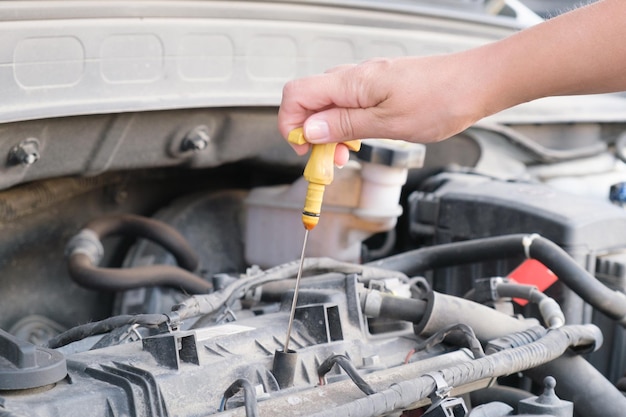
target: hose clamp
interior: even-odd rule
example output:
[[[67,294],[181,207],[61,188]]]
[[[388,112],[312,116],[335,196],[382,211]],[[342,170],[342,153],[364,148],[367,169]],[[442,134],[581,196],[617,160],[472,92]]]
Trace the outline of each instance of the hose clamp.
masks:
[[[534,240],[541,237],[539,234],[534,233],[529,235],[524,236],[522,240],[522,244],[524,248],[524,252],[525,256],[527,259],[531,259],[530,252],[530,248]]]
[[[104,248],[97,234],[93,231],[89,229],[83,229],[77,234],[71,238],[66,247],[66,256],[70,257],[75,254],[83,254],[87,256],[93,265],[98,265],[104,256]]]

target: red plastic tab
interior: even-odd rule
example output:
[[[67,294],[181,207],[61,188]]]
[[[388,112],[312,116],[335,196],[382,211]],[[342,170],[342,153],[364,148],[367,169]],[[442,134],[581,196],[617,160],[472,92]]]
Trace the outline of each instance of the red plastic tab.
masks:
[[[523,284],[533,285],[543,292],[555,282],[557,281],[556,275],[550,270],[537,260],[531,259],[527,259],[508,275],[509,277],[518,283]],[[517,298],[513,300],[518,304],[522,306],[526,305],[529,301]]]

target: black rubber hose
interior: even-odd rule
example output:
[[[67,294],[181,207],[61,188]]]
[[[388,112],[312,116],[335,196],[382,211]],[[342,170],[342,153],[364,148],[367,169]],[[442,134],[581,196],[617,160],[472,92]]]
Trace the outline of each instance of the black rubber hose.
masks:
[[[581,357],[571,352],[567,352],[563,356],[553,361],[532,369],[529,369],[523,372],[537,383],[541,383],[546,376],[553,376],[557,381],[556,392],[559,397],[574,402],[576,414],[582,416],[620,417],[625,416],[626,404],[626,397],[592,365]]]
[[[122,214],[102,217],[91,222],[68,243],[68,271],[74,281],[87,288],[106,291],[121,291],[146,286],[162,285],[176,287],[193,294],[201,294],[209,292],[212,288],[212,284],[193,274],[199,263],[198,258],[193,249],[181,234],[169,225],[156,220],[128,214]],[[96,265],[103,255],[101,240],[109,236],[118,234],[146,238],[159,244],[172,253],[180,267],[168,265],[150,265],[124,269],[112,268],[101,268]]]
[[[417,335],[424,337],[428,337],[452,325],[460,323],[467,325],[472,329],[479,340],[485,342],[513,333],[522,332],[536,324],[534,320],[530,322],[518,319],[483,305],[461,298],[435,292],[428,293],[427,307],[420,321],[414,323],[414,330]]]
[[[544,238],[533,239],[529,252],[530,257],[539,261],[547,267],[562,281],[585,301],[611,318],[620,322],[621,326],[626,326],[626,296],[622,293],[608,288],[582,267],[562,249],[554,243]]]
[[[87,288],[104,291],[121,291],[140,287],[160,285],[179,288],[191,294],[200,294],[210,292],[212,284],[186,270],[171,265],[152,265],[123,269],[95,267],[87,255],[80,253],[74,253],[68,261],[69,272],[75,282]]]
[[[195,271],[199,264],[199,260],[194,250],[183,236],[173,227],[159,220],[144,217],[130,214],[117,214],[100,217],[91,221],[83,228],[93,231],[97,235],[100,240],[113,235],[121,235],[145,238],[158,244],[171,253],[175,258],[179,266],[189,271]]]
[[[524,256],[540,261],[548,268],[566,285],[588,303],[608,316],[619,322],[622,326],[626,326],[626,295],[608,288],[582,267],[561,248],[549,240],[537,235],[514,234],[445,244],[414,250],[370,263],[367,265],[403,272],[410,276],[436,268],[493,260]]]
[[[96,322],[88,323],[74,327],[56,336],[49,340],[47,346],[52,349],[55,349],[66,345],[70,343],[84,339],[90,336],[106,333],[122,326],[137,324],[148,327],[157,327],[168,320],[168,316],[161,314],[140,314],[138,315],[125,315],[115,316]]]
[[[341,367],[360,390],[367,395],[371,395],[375,393],[374,389],[359,375],[358,371],[347,356],[339,354],[328,357],[318,368],[317,371],[320,381],[332,368],[336,364]]]
[[[420,320],[423,316],[426,309],[426,304],[424,301],[416,299],[390,296],[391,297],[384,297],[382,300],[380,312],[380,316],[390,319],[400,319],[415,322]]]
[[[396,296],[384,293],[377,290],[363,290],[359,292],[359,297],[363,313],[370,317],[382,317],[387,319],[408,321],[416,323],[422,320],[427,309],[427,302],[419,299],[409,298]]]
[[[548,297],[547,295],[538,290],[536,286],[529,285],[510,283],[497,283],[495,289],[499,297],[521,298],[535,304],[537,304]]]
[[[543,319],[547,326],[552,328],[559,327],[565,324],[565,317],[559,304],[553,299],[537,289],[535,286],[529,285],[510,283],[499,283],[494,287],[499,297],[521,298],[537,305]]]
[[[227,400],[243,389],[244,393],[244,404],[246,417],[259,417],[258,408],[255,389],[247,379],[238,379],[230,385],[225,392],[223,398],[223,407],[222,411],[226,409]]]

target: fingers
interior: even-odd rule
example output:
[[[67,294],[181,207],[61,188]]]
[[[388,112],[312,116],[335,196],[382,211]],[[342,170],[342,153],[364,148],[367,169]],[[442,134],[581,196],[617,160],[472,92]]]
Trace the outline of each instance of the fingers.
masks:
[[[334,161],[336,166],[340,168],[341,168],[348,162],[349,156],[349,150],[346,146],[342,144],[338,144],[335,151]]]
[[[290,143],[291,146],[297,154],[301,156],[305,154],[309,151],[311,145],[308,143],[300,145]]]
[[[339,143],[335,149],[334,162],[337,167],[341,168],[348,162],[349,158],[349,149],[343,144]],[[311,145],[307,143],[302,145],[290,144],[297,154],[301,156],[306,154],[310,150]]]
[[[362,82],[362,78],[367,76],[367,72],[361,66],[347,65],[332,70],[326,73],[288,82],[283,89],[283,95],[278,115],[280,132],[286,138],[291,130],[302,126],[309,117],[324,110],[335,108],[346,108],[350,109],[365,108],[377,104],[376,98],[371,97],[367,88],[370,84]],[[316,136],[324,136],[324,125],[318,126],[311,125],[309,129],[323,129]]]
[[[337,66],[326,70],[325,73],[333,73],[350,69],[354,68],[357,64],[342,64],[344,65],[339,65]]]
[[[485,105],[490,89],[477,87],[473,75],[468,75],[463,64],[469,58],[463,53],[428,57],[409,57],[371,60],[358,65],[337,67],[324,74],[292,81],[285,86],[279,116],[279,129],[286,138],[295,127],[303,127],[306,139],[311,143],[345,142],[349,140],[379,137],[425,143],[443,140],[463,130],[487,114]],[[471,59],[480,67],[482,61],[481,56]]]
[[[306,119],[313,114],[334,105],[333,97],[336,90],[336,77],[330,74],[322,74],[316,76],[290,81],[284,86],[282,99],[278,114],[279,124],[279,129],[282,135],[287,138],[290,131],[298,127],[302,127]]]
[[[310,143],[344,142],[350,140],[377,137],[388,137],[390,130],[388,124],[379,116],[381,112],[373,108],[363,109],[333,108],[318,113],[308,118],[304,124],[304,128],[305,136]]]

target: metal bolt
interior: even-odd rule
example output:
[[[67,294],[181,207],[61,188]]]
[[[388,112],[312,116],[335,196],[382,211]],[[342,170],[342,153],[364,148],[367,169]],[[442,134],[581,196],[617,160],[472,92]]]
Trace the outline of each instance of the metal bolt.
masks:
[[[203,125],[195,128],[189,132],[187,134],[183,139],[180,147],[182,151],[192,151],[196,152],[206,149],[211,139],[209,133],[208,127]]]
[[[39,148],[39,141],[34,138],[28,138],[12,148],[9,153],[9,160],[15,164],[19,164],[28,166],[33,164],[38,161],[40,157]]]

